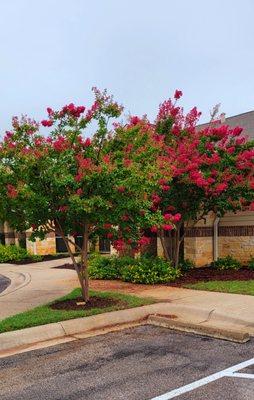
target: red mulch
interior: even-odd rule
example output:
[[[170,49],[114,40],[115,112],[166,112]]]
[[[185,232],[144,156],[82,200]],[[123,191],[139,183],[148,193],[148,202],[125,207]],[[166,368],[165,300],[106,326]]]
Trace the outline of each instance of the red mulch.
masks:
[[[180,287],[187,284],[191,284],[203,281],[213,281],[218,280],[223,281],[227,281],[240,280],[238,281],[254,280],[254,271],[247,268],[242,268],[238,270],[231,270],[219,271],[214,269],[210,267],[205,267],[201,268],[196,268],[189,271],[185,273],[186,274],[179,278],[174,282],[166,284],[170,286]]]
[[[50,307],[51,308],[55,310],[74,310],[78,311],[83,310],[88,310],[94,308],[105,308],[114,306],[119,305],[126,305],[126,303],[122,300],[115,299],[111,298],[105,298],[94,296],[90,298],[90,300],[85,304],[79,304],[78,306],[77,302],[82,302],[84,301],[82,297],[79,297],[75,299],[70,300],[66,300],[53,303]]]

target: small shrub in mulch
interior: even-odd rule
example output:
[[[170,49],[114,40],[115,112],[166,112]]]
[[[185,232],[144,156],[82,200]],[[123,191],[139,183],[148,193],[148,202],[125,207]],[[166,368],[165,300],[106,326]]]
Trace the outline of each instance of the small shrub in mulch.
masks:
[[[254,270],[249,270],[251,269],[245,267],[238,270],[226,270],[220,271],[210,267],[205,267],[201,268],[196,268],[187,272],[183,276],[179,278],[174,282],[169,283],[170,286],[180,287],[187,284],[191,284],[206,281],[234,281],[236,280],[241,281],[254,280]]]
[[[76,304],[79,303],[83,303],[84,301],[82,297],[79,297],[75,299],[70,299],[57,302],[54,303],[50,305],[50,308],[56,310],[64,310],[68,311],[73,310],[88,310],[94,308],[105,308],[114,306],[118,305],[125,306],[128,304],[122,300],[110,298],[106,298],[94,296],[92,296],[89,301],[85,304]]]

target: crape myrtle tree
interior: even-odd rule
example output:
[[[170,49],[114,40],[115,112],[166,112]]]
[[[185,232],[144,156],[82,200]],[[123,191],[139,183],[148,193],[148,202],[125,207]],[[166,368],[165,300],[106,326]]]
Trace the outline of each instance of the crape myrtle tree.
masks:
[[[184,237],[184,231],[183,226],[188,227],[194,226],[197,222],[205,218],[209,212],[213,212],[217,216],[221,217],[227,212],[234,212],[248,208],[254,211],[254,141],[249,141],[243,136],[241,127],[230,127],[219,123],[215,119],[215,113],[211,114],[211,122],[203,129],[197,129],[197,123],[201,114],[195,107],[185,115],[182,108],[177,105],[178,99],[182,96],[182,92],[177,90],[174,95],[174,99],[165,100],[160,106],[155,124],[149,126],[153,129],[157,141],[161,144],[160,154],[157,158],[157,166],[164,171],[168,166],[172,175],[171,182],[165,177],[159,180],[160,189],[153,193],[151,197],[153,204],[152,209],[156,212],[161,211],[164,219],[164,224],[155,225],[151,228],[152,232],[157,232],[162,244],[165,256],[169,260],[177,267],[179,260],[179,249]],[[169,242],[166,237],[170,237]]]
[[[95,100],[90,108],[70,104],[57,111],[47,108],[48,117],[40,123],[50,131],[46,136],[39,132],[40,124],[26,117],[13,118],[12,131],[7,132],[0,146],[0,219],[7,221],[17,231],[31,230],[31,240],[42,239],[50,232],[54,232],[61,236],[64,241],[78,276],[84,300],[89,301],[88,284],[88,241],[101,234],[110,239],[117,250],[134,253],[150,240],[144,236],[142,228],[160,223],[162,219],[161,212],[154,213],[151,209],[150,192],[157,189],[157,183],[161,173],[157,168],[155,160],[160,149],[153,139],[149,125],[145,120],[139,124],[137,130],[135,117],[129,119],[128,123],[120,125],[115,122],[108,129],[109,119],[114,120],[120,116],[122,109],[106,91],[102,92],[94,88]],[[84,137],[84,132],[91,121],[98,123],[93,137]],[[75,243],[75,237],[77,233],[83,237],[82,247]],[[77,250],[81,255],[81,263],[77,262],[74,255]],[[170,180],[169,171],[166,178]]]

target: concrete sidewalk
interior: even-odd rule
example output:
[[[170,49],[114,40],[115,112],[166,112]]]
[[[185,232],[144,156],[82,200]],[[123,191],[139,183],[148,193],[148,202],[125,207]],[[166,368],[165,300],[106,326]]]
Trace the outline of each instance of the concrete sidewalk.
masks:
[[[0,270],[1,274],[11,279],[11,283],[9,287],[0,294],[0,320],[12,315],[31,309],[35,307],[49,302],[68,293],[73,289],[78,286],[77,276],[75,271],[66,269],[56,269],[55,267],[71,261],[68,258],[54,260],[28,264],[23,265],[7,264],[0,264]]]
[[[202,322],[212,326],[215,323],[227,328],[243,329],[247,327],[250,334],[254,334],[254,296],[202,291],[159,285],[152,286],[131,284],[117,281],[92,281],[91,286],[95,290],[105,290],[116,291],[124,293],[134,294],[141,297],[152,297],[161,302],[169,302],[168,308],[174,313],[177,309],[181,310],[182,317],[186,321],[196,322],[199,318],[200,313],[207,316]]]

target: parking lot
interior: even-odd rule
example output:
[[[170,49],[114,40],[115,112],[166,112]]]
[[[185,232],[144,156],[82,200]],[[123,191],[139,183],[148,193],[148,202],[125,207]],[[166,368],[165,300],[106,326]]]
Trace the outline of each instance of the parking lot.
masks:
[[[254,344],[253,340],[243,345],[189,334],[173,332],[167,329],[150,326],[141,326],[104,335],[34,351],[0,359],[0,400],[28,400],[32,399],[71,400],[103,400],[107,399],[114,400],[118,399],[133,400],[164,400],[175,398],[182,400],[241,400],[254,400]]]

